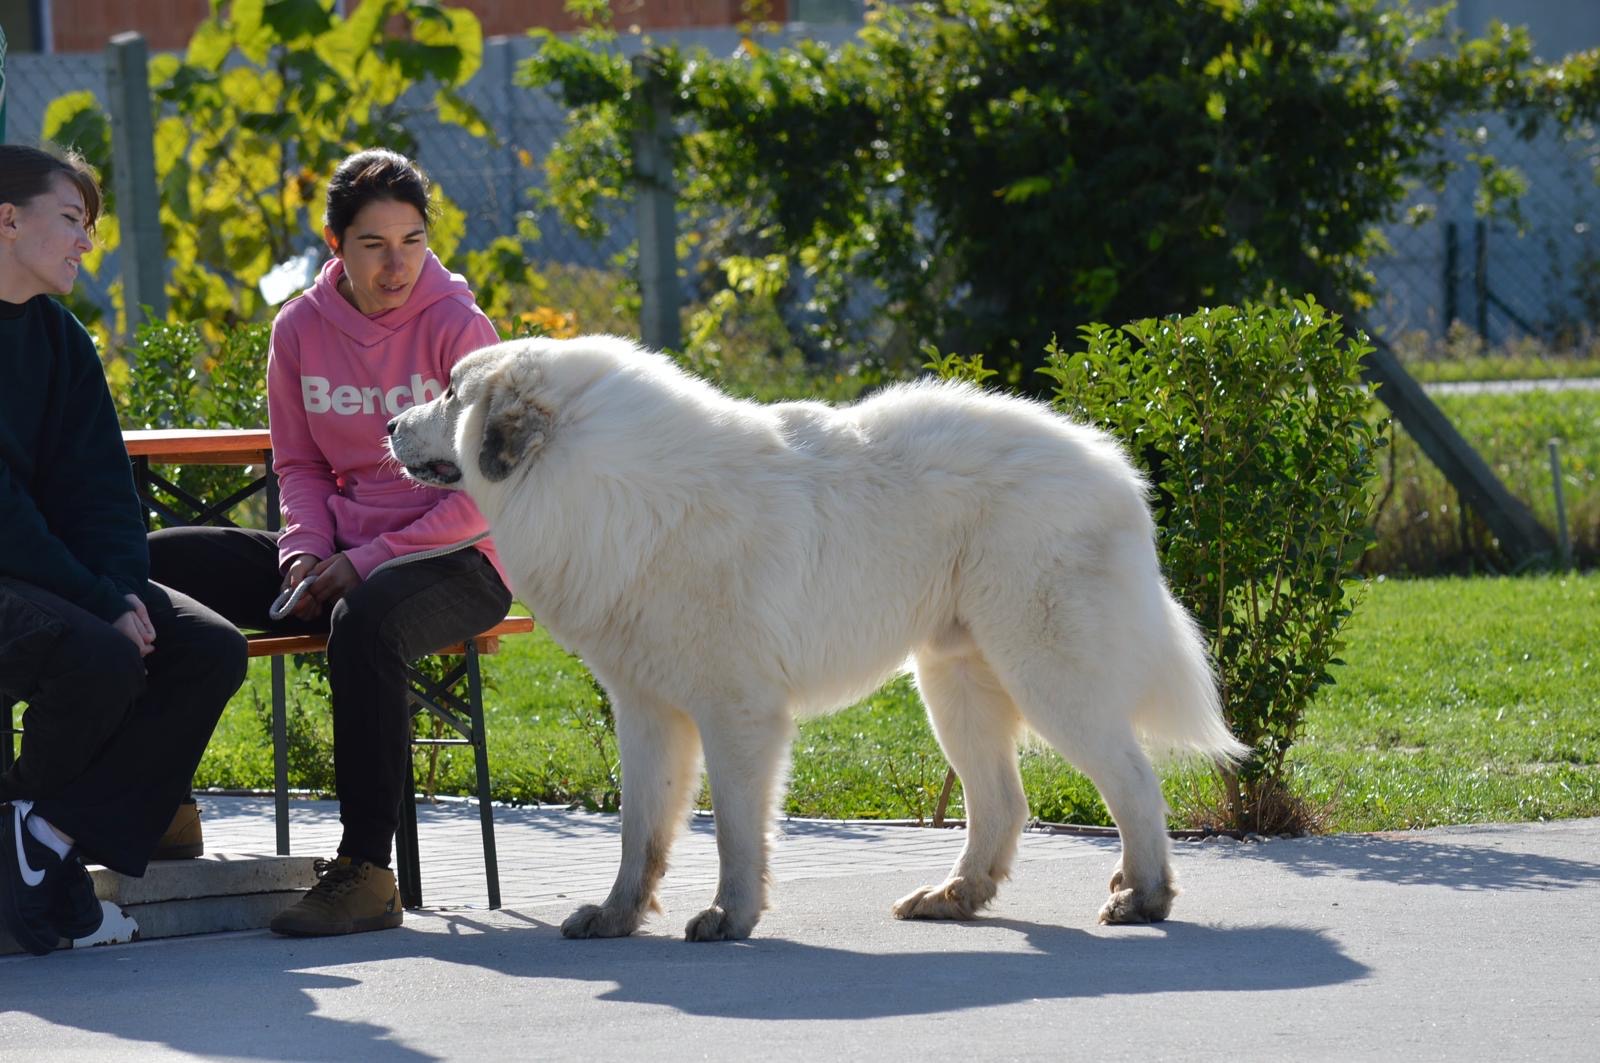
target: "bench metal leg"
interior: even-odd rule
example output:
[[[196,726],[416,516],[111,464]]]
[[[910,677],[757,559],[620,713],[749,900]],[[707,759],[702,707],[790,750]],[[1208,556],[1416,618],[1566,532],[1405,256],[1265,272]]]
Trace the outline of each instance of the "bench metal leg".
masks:
[[[407,909],[417,909],[422,907],[417,829],[414,762],[408,747],[407,754],[406,789],[400,804],[400,824],[395,837],[396,871],[402,906]]]
[[[274,656],[271,661],[272,723],[275,774],[274,789],[274,807],[276,838],[277,855],[290,855],[288,809],[288,780],[286,714],[286,690],[284,657]]]
[[[497,856],[495,848],[479,657],[475,644],[469,642],[463,659],[441,679],[435,680],[414,668],[407,668],[413,713],[429,712],[461,737],[435,738],[413,734],[414,745],[471,746],[474,757],[488,896],[491,909],[501,905]],[[464,680],[466,685],[465,697],[456,690]]]
[[[494,831],[479,656],[476,645],[469,641],[466,654],[469,706],[471,711],[472,741],[476,773],[486,881],[490,909],[500,909],[501,901]]]

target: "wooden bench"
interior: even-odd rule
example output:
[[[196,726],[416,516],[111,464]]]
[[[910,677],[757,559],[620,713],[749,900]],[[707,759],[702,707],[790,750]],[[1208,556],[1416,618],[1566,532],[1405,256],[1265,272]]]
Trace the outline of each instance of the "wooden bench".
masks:
[[[479,655],[496,653],[501,636],[531,632],[536,625],[531,617],[512,615],[468,641],[439,649],[428,656],[459,656],[463,659],[437,680],[407,665],[408,696],[414,716],[425,711],[443,722],[460,737],[450,738],[412,737],[413,745],[466,745],[473,748],[489,907],[496,910],[501,906],[479,664]],[[272,691],[275,780],[274,794],[278,854],[288,855],[287,703],[283,656],[324,652],[328,643],[326,634],[287,635],[259,633],[247,635],[248,657],[272,657]],[[408,757],[410,780],[406,799],[402,800],[400,829],[396,832],[396,872],[403,906],[414,909],[422,906],[414,778]],[[465,681],[466,696],[456,694],[456,687]]]

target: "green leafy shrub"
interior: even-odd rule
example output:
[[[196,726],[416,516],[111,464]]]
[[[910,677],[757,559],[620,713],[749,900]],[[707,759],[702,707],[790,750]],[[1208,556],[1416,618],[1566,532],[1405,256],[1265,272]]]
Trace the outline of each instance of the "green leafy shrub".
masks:
[[[1162,562],[1173,591],[1209,633],[1229,726],[1253,751],[1243,766],[1223,773],[1223,814],[1232,827],[1269,831],[1302,828],[1307,814],[1289,792],[1285,757],[1298,734],[1305,708],[1337,662],[1341,627],[1351,610],[1351,579],[1369,543],[1375,464],[1383,438],[1370,417],[1371,394],[1358,375],[1365,337],[1344,337],[1338,318],[1310,299],[1283,306],[1219,307],[1184,317],[1142,321],[1117,329],[1098,324],[1083,329],[1084,350],[1070,355],[1051,343],[1046,368],[1060,409],[1111,430],[1144,467],[1154,488]]]
[[[266,368],[270,328],[267,324],[240,325],[212,341],[198,323],[145,322],[139,326],[125,359],[112,361],[107,369],[121,424],[127,429],[214,428],[262,428],[267,425]],[[221,499],[263,474],[262,468],[194,464],[159,468],[160,475],[194,498]],[[232,517],[241,524],[265,527],[265,496],[257,495],[248,500]]]

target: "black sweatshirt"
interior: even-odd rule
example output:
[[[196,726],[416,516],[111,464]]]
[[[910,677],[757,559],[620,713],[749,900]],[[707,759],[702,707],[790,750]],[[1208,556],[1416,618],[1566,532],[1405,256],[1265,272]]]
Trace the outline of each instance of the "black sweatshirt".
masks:
[[[24,581],[56,594],[110,622],[130,609],[123,595],[144,590],[150,565],[141,509],[109,389],[91,338],[71,313],[54,300],[41,294],[20,305],[0,301],[0,575]]]

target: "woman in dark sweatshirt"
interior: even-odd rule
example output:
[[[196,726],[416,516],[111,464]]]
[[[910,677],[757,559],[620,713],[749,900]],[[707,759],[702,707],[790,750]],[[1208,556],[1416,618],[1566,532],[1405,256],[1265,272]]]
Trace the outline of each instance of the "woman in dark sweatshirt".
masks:
[[[8,720],[14,702],[26,701],[20,755],[0,780],[0,925],[24,948],[38,955],[99,928],[101,912],[84,860],[138,877],[182,798],[222,709],[244,678],[245,642],[234,626],[197,602],[148,580],[148,553],[141,511],[111,397],[93,343],[79,322],[49,295],[71,291],[100,207],[100,189],[82,161],[16,145],[0,145],[0,567],[0,702]]]

